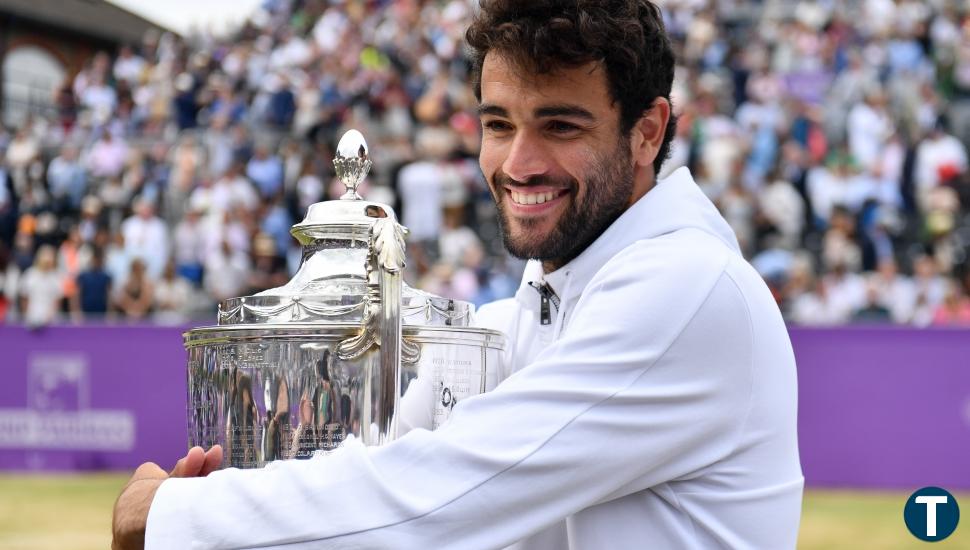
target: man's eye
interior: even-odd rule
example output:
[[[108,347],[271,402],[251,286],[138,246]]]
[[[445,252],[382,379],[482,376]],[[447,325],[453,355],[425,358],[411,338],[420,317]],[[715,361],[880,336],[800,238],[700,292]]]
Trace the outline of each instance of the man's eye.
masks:
[[[575,132],[579,130],[579,127],[573,124],[567,122],[559,121],[551,121],[547,126],[548,130],[554,133],[559,134],[567,134]]]
[[[497,120],[492,120],[483,122],[483,128],[488,131],[495,132],[502,132],[507,131],[511,129],[511,125],[506,122]]]

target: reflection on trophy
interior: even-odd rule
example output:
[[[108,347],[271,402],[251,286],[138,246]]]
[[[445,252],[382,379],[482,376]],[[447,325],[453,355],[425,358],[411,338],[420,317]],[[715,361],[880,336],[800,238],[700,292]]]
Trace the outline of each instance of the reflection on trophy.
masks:
[[[219,306],[217,325],[193,329],[184,335],[188,352],[189,446],[223,444],[225,466],[258,467],[276,459],[310,458],[315,452],[333,450],[351,437],[367,445],[381,445],[415,428],[434,429],[446,421],[456,403],[492,388],[502,355],[504,337],[498,332],[472,327],[473,305],[414,290],[402,281],[405,230],[390,207],[363,200],[356,191],[372,166],[368,148],[361,133],[350,129],[339,142],[333,165],[348,191],[338,200],[311,204],[305,219],[290,230],[304,248],[300,268],[288,284],[253,295],[225,300]]]
[[[285,458],[289,446],[286,442],[290,431],[288,389],[286,378],[272,371],[264,377],[264,401],[267,405],[267,410],[263,425],[262,446],[264,460],[273,460]]]

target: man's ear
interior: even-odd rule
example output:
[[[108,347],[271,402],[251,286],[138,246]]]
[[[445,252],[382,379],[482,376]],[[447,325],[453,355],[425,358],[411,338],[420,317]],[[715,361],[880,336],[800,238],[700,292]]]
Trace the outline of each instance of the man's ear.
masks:
[[[632,157],[637,166],[651,168],[663,141],[670,116],[670,104],[668,100],[662,97],[657,97],[650,108],[645,112],[635,124],[631,132],[631,147]]]

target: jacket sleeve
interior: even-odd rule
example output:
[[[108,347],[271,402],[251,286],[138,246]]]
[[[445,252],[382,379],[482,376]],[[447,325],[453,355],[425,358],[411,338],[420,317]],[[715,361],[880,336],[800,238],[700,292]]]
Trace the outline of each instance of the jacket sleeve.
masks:
[[[258,470],[223,470],[200,479],[171,479],[162,484],[150,509],[146,546],[151,549],[188,548],[489,548],[503,547],[584,508],[690,474],[729,454],[738,439],[735,427],[749,405],[748,325],[737,289],[724,281],[727,252],[683,255],[681,243],[656,239],[635,244],[612,259],[590,282],[561,337],[528,366],[506,379],[492,392],[464,400],[454,409],[450,421],[433,433],[420,428],[381,448],[347,444],[334,452],[307,460],[278,462]],[[668,352],[700,312],[724,330],[710,346],[679,346],[673,356]],[[709,300],[713,293],[736,293],[718,300],[713,312]]]

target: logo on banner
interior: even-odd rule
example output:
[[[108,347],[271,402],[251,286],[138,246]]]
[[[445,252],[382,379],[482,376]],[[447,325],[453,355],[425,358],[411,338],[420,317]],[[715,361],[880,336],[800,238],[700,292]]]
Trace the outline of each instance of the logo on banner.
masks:
[[[35,354],[28,359],[27,408],[0,408],[0,448],[40,450],[73,450],[128,451],[135,446],[135,416],[128,410],[100,409],[90,407],[90,377],[86,357],[76,354]]]
[[[959,507],[955,498],[947,491],[941,488],[932,486],[920,489],[913,493],[907,501],[904,510],[904,519],[907,527],[914,536],[924,541],[933,542],[943,540],[950,536],[955,530],[959,521]]]

